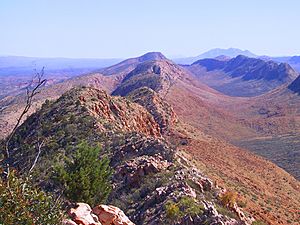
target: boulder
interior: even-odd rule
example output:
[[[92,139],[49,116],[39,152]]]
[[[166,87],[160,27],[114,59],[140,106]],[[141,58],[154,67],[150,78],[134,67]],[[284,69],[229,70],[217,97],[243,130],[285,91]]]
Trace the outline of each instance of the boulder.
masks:
[[[71,216],[72,221],[68,220],[65,222],[67,222],[66,225],[80,224],[81,225],[101,225],[101,223],[99,221],[97,216],[92,213],[92,209],[91,208],[88,204],[82,203],[77,203],[76,207],[71,209],[69,212],[70,218]]]
[[[124,213],[123,211],[116,207],[109,205],[110,206],[104,205],[98,205],[100,206],[96,206],[93,210],[93,213],[98,216],[98,217],[100,221],[103,225],[134,225]]]

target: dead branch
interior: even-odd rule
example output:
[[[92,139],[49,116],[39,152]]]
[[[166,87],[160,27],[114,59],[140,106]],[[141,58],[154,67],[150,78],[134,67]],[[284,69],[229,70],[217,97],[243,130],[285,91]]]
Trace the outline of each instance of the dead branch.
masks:
[[[35,75],[28,86],[26,88],[26,104],[21,114],[17,120],[17,122],[12,130],[12,131],[8,137],[5,144],[5,157],[7,161],[6,167],[6,176],[8,179],[9,175],[9,170],[10,164],[9,160],[10,156],[10,151],[9,146],[10,142],[15,134],[17,129],[22,121],[22,120],[25,115],[29,110],[31,108],[33,99],[35,95],[39,93],[39,88],[40,88],[45,84],[47,80],[45,79],[44,78],[44,66],[40,72],[36,72]],[[35,84],[36,84],[33,88],[31,86]]]
[[[31,173],[35,166],[41,153],[41,150],[43,146],[44,142],[44,140],[41,142],[38,141],[37,146],[38,150],[38,154],[37,154],[33,163],[29,171],[29,175]]]

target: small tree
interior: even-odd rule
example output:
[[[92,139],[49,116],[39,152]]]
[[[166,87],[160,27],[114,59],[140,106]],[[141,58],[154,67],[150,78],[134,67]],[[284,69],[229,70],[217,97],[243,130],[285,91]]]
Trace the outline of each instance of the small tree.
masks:
[[[100,147],[92,147],[87,144],[87,142],[83,142],[76,146],[76,150],[73,158],[66,161],[66,166],[59,166],[56,168],[57,174],[56,178],[59,183],[64,186],[64,193],[67,198],[75,202],[85,202],[91,205],[95,205],[100,203],[106,201],[107,198],[111,191],[111,186],[110,179],[112,172],[112,170],[109,165],[109,160],[106,156],[99,160],[100,151],[101,151]]]

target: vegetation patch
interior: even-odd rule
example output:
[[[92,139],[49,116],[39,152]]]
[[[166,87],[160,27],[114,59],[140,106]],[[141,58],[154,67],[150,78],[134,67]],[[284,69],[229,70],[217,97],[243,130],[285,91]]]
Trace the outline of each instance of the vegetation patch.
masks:
[[[62,214],[60,210],[61,206],[61,203],[51,195],[42,191],[36,187],[30,182],[29,178],[23,179],[17,176],[16,172],[12,170],[7,180],[0,178],[0,224],[9,225],[15,224],[30,225],[34,224],[39,225],[56,225],[61,224],[62,218]]]
[[[172,221],[176,221],[187,215],[192,216],[199,215],[203,213],[204,209],[204,207],[202,203],[198,203],[194,198],[186,196],[183,196],[176,204],[174,201],[170,200],[165,204],[166,214],[168,218]]]
[[[109,160],[106,156],[99,159],[100,153],[100,147],[92,147],[87,144],[87,142],[83,142],[78,145],[73,158],[69,158],[66,162],[64,166],[56,166],[56,175],[55,180],[65,189],[64,193],[67,198],[75,202],[85,202],[91,205],[94,205],[105,202],[107,198],[111,191],[111,186],[110,179],[112,174],[112,170],[109,165]]]

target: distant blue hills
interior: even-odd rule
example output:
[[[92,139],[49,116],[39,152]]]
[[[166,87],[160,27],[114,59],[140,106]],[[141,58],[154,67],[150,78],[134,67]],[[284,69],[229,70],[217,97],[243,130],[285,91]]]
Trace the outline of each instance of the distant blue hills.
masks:
[[[67,71],[71,72],[80,71],[90,71],[101,68],[110,66],[119,62],[123,59],[94,59],[84,58],[80,59],[64,58],[41,58],[35,57],[13,56],[0,56],[0,76],[7,75],[32,75],[35,69],[39,70],[43,67],[45,67],[45,71],[51,72],[58,71]]]

